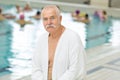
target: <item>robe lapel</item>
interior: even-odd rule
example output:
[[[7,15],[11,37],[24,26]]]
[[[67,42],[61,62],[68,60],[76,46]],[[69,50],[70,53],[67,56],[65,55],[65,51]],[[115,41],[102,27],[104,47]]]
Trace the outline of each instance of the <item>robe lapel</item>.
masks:
[[[59,61],[57,60],[59,57],[59,53],[61,49],[62,46],[63,48],[62,43],[64,38],[63,38],[65,34],[65,31],[64,31],[59,40],[55,51],[54,59],[53,64],[52,77],[53,80],[57,80],[57,64],[60,64],[56,61]]]

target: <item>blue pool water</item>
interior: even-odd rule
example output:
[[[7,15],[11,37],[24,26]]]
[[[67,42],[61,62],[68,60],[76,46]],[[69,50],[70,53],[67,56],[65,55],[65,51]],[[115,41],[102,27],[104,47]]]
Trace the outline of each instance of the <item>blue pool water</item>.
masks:
[[[5,69],[10,67],[10,65],[9,67],[10,63],[8,60],[8,58],[9,58],[13,55],[11,51],[11,44],[12,30],[11,26],[9,25],[7,21],[3,21],[1,22],[0,23],[0,72],[3,72],[4,74],[4,71],[8,71],[5,73],[7,73],[11,72]]]
[[[112,24],[112,18],[110,17],[108,17],[108,20],[104,21],[102,21],[97,18],[94,18],[94,16],[90,24],[86,25],[86,48],[89,48],[93,47],[106,43],[111,42],[109,41],[111,37],[111,32],[112,26],[111,22]]]
[[[19,17],[19,13],[18,15],[15,11],[15,7],[11,5],[9,6],[4,5],[0,5],[0,7],[2,7],[6,10],[3,12],[10,12],[15,15],[16,15],[16,18],[12,20],[8,20],[1,22],[0,23],[0,75],[1,75],[12,72],[11,74],[16,78],[30,74],[31,74],[31,58],[35,44],[36,40],[37,40],[39,35],[43,33],[45,31],[42,24],[40,20],[37,21],[29,17],[35,14],[37,10],[35,9],[31,12],[25,12],[25,18],[26,20],[30,20],[34,23],[32,24],[26,25],[24,26],[24,30],[21,31],[20,29],[20,25],[15,22]],[[119,29],[120,23],[120,19],[118,18],[109,17],[109,18],[107,21],[103,22],[96,18],[93,18],[93,16],[90,16],[91,21],[90,24],[85,24],[81,22],[76,22],[72,20],[71,15],[70,13],[64,13],[64,12],[62,13],[63,19],[62,24],[66,26],[65,27],[69,28],[76,32],[80,35],[82,42],[85,48],[87,49],[101,45],[105,43],[111,42],[115,44],[114,45],[118,44],[120,35],[120,27]]]

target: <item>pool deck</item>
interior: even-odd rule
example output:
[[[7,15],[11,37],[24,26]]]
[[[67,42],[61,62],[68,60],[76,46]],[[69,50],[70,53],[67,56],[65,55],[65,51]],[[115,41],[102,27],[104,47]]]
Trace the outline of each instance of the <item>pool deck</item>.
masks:
[[[117,46],[111,46],[111,44],[109,43],[104,45],[103,45],[93,48],[86,50],[87,56],[87,80],[119,80],[120,78],[119,74],[120,76],[120,48],[119,50],[120,46],[119,45]],[[18,79],[11,79],[12,76],[10,75],[6,75],[1,77],[0,76],[0,80],[31,80],[29,75],[27,76],[22,77]]]

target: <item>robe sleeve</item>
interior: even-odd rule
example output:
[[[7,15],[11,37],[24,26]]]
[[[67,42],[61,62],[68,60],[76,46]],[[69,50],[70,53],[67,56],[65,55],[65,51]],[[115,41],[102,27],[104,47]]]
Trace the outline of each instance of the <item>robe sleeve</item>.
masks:
[[[32,63],[32,77],[31,75],[32,80],[45,80],[43,78],[43,74],[40,63],[39,61],[41,60],[39,60],[40,58],[40,57],[38,53],[39,51],[38,50],[40,49],[36,49],[40,47],[37,46],[37,47],[33,54]]]
[[[72,41],[70,44],[69,55],[69,61],[70,59],[69,63],[69,67],[68,70],[57,80],[83,80],[83,79],[85,76],[86,71],[85,70],[85,54],[84,47],[83,47],[81,42],[80,39],[76,39],[76,41]]]

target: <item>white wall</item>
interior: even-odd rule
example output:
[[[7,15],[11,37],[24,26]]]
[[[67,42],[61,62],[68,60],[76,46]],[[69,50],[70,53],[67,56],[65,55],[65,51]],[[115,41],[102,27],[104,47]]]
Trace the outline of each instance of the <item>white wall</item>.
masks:
[[[90,4],[95,6],[99,6],[102,7],[100,6],[104,7],[108,7],[109,3],[109,0],[91,0],[90,3]]]
[[[82,4],[86,1],[88,0],[46,0],[49,1],[56,1],[63,2],[74,3],[78,3]]]
[[[62,2],[48,1],[33,0],[26,0],[30,2],[32,7],[37,8],[41,8],[46,5],[54,4],[59,6],[60,7],[62,11],[71,12],[77,9],[80,9],[82,11],[93,14],[95,10],[106,10],[109,16],[110,15],[116,17],[120,17],[120,9],[116,8],[101,7],[97,6],[86,5],[76,4]],[[0,3],[5,4],[10,4],[14,5],[18,4],[22,6],[23,6],[27,3],[26,2],[25,0],[0,0]]]
[[[120,0],[111,0],[111,7],[113,7],[120,8]]]

